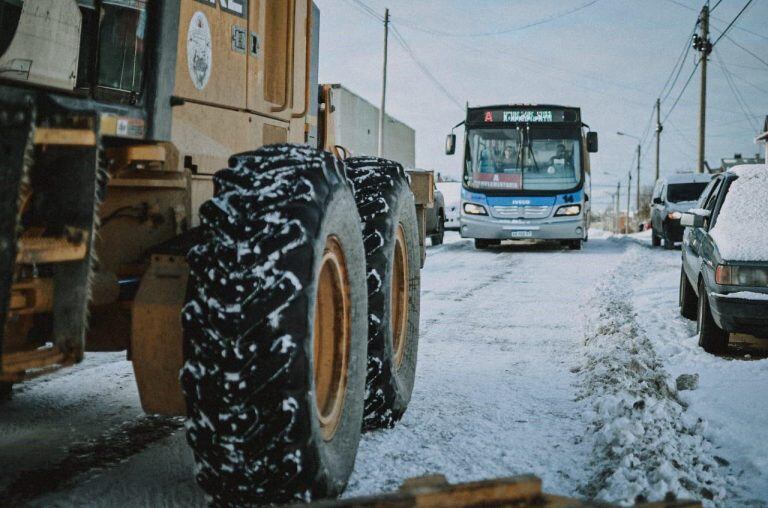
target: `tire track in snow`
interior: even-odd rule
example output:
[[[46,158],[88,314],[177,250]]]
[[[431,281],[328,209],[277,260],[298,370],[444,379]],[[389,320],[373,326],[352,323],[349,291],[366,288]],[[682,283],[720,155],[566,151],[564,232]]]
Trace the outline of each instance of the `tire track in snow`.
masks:
[[[146,416],[109,430],[97,438],[71,445],[68,449],[66,456],[58,462],[37,469],[21,471],[0,494],[5,506],[17,506],[34,499],[60,490],[74,483],[86,474],[105,469],[131,457],[154,443],[171,435],[183,425],[183,417]]]
[[[580,397],[591,405],[588,432],[593,444],[592,465],[594,469],[592,479],[581,488],[583,495],[607,501],[630,504],[639,500],[662,500],[670,494],[679,498],[705,499],[709,505],[722,503],[726,495],[726,482],[714,456],[711,443],[702,436],[707,422],[688,414],[686,405],[678,396],[674,382],[664,368],[650,341],[637,322],[632,302],[633,284],[639,276],[643,251],[632,247],[625,255],[625,262],[598,285],[594,294],[587,303],[585,329],[585,359],[580,371]],[[639,267],[629,271],[626,267]]]

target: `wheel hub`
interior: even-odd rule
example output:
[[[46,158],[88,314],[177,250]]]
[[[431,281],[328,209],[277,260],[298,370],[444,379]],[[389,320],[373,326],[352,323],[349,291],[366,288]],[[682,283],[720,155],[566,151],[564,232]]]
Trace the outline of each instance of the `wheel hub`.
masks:
[[[316,411],[323,437],[327,441],[332,439],[340,423],[344,406],[348,374],[351,333],[351,310],[349,292],[349,280],[343,250],[339,241],[335,236],[328,236],[318,278],[314,325],[314,376]]]

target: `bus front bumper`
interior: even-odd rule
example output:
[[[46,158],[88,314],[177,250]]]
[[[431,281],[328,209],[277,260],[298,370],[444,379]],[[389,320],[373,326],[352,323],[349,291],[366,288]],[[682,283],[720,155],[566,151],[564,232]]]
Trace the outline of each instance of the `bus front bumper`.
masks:
[[[513,220],[497,219],[486,216],[474,216],[462,215],[460,219],[460,233],[463,238],[470,238],[504,240],[573,240],[584,239],[586,234],[583,217],[531,220]]]

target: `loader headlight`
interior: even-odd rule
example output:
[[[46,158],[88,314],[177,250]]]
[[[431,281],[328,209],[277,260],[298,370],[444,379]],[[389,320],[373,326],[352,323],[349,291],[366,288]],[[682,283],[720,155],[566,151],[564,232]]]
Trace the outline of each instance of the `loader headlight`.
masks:
[[[674,211],[667,214],[668,219],[675,220],[680,220],[682,216],[682,213],[678,211]]]
[[[481,205],[476,204],[472,203],[464,203],[463,206],[464,213],[471,215],[487,215],[486,208]]]
[[[723,265],[718,265],[715,274],[715,280],[717,284],[754,287],[768,287],[768,267],[733,266]]]
[[[567,206],[562,206],[557,209],[555,216],[573,216],[578,215],[581,211],[581,205],[565,205]]]

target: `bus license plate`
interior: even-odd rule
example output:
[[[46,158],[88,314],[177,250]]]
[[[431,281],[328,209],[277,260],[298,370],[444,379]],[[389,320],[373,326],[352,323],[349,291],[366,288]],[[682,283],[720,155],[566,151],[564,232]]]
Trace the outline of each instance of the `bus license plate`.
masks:
[[[533,231],[511,231],[510,233],[510,237],[513,238],[529,238],[533,236]]]

